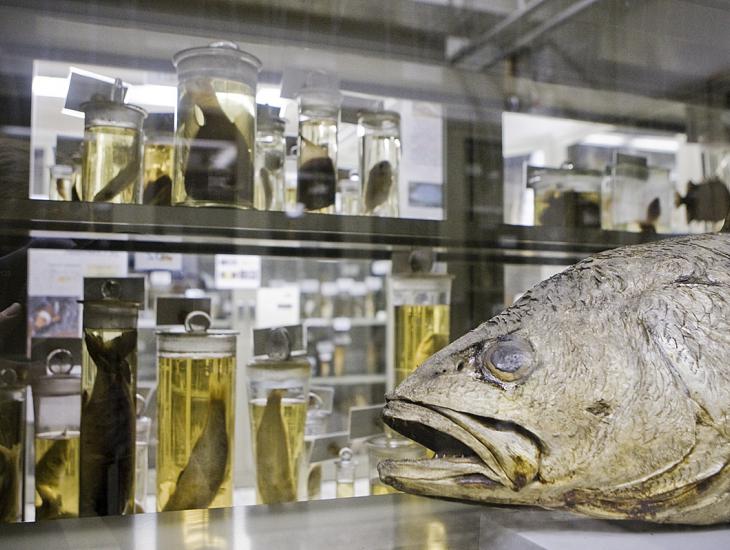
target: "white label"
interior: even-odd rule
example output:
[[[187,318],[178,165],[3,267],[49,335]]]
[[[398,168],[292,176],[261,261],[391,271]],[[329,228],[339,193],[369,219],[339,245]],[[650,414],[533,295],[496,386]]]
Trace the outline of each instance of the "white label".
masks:
[[[134,253],[134,265],[136,271],[156,271],[160,270],[171,271],[182,271],[182,265],[183,263],[182,254],[172,253],[138,253]]]
[[[46,296],[83,298],[83,278],[88,277],[126,277],[128,273],[128,256],[126,252],[75,251],[64,250],[30,249],[28,256],[28,296]]]
[[[267,328],[281,326],[298,325],[300,321],[300,295],[298,286],[286,287],[264,288],[259,289],[257,295],[256,314],[256,328]]]
[[[257,256],[233,255],[215,255],[215,284],[217,289],[252,289],[260,287],[261,283],[261,258]]]

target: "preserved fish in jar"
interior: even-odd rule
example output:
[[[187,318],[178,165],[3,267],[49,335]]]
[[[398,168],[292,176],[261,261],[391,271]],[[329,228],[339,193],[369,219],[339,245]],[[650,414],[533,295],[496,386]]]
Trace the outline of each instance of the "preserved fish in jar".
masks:
[[[229,42],[218,42],[207,47],[187,49],[177,53],[173,58],[178,74],[178,107],[176,112],[175,163],[172,202],[176,204],[195,206],[232,206],[246,208],[253,208],[254,192],[254,158],[256,103],[255,98],[258,73],[262,65],[257,58],[239,49],[237,45]]]

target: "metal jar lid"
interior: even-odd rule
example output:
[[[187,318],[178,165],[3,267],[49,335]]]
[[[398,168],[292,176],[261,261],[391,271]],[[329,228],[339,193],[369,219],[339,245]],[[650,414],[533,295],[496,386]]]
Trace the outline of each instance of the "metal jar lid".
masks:
[[[184,326],[156,332],[158,339],[158,354],[214,356],[234,356],[236,352],[236,340],[239,332],[232,330],[210,330],[212,323],[211,317],[204,311],[193,311],[186,316]]]
[[[39,397],[58,396],[79,395],[81,391],[81,378],[70,374],[73,368],[73,357],[70,351],[65,349],[56,349],[49,353],[46,360],[46,365],[47,375],[38,378],[32,383],[33,395]]]

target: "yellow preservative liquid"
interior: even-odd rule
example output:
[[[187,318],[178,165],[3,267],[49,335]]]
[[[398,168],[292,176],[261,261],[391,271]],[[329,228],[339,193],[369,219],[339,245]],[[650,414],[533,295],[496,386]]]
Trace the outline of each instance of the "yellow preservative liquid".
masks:
[[[157,480],[157,510],[162,511],[201,508],[227,507],[233,505],[233,487],[232,476],[234,421],[235,358],[230,355],[195,359],[175,354],[159,354]]]
[[[408,375],[433,354],[447,345],[449,341],[449,325],[450,305],[402,305],[395,307],[395,386],[399,385]]]
[[[56,431],[37,434],[35,438],[35,496],[36,520],[65,518],[78,516],[79,504],[79,431]]]
[[[257,489],[257,502],[266,504],[295,501],[297,497],[298,479],[304,452],[304,433],[307,410],[306,401],[282,397],[284,390],[275,389],[270,392],[268,399],[256,399],[250,402],[252,435],[256,467]]]
[[[140,194],[139,183],[140,171],[142,164],[139,132],[133,128],[103,127],[90,127],[86,130],[87,136],[84,146],[82,185],[83,200],[130,204],[137,202]],[[112,187],[119,191],[112,193]],[[113,187],[108,186],[114,180]]]

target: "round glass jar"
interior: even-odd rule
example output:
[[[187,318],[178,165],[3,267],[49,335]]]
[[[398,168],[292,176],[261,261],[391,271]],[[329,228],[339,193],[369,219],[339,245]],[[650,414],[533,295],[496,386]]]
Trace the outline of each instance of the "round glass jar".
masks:
[[[392,387],[396,387],[412,372],[427,359],[449,343],[450,333],[450,295],[452,276],[445,274],[415,273],[392,276],[389,280],[389,302],[394,308],[393,314],[388,317],[392,325],[392,337],[389,341],[393,342],[392,355],[395,376]]]
[[[85,125],[82,162],[82,197],[83,201],[134,204],[141,203],[143,150],[142,125],[147,114],[145,110],[139,107],[114,101],[92,101],[81,105],[85,115]]]
[[[306,356],[300,355],[282,359],[256,358],[247,365],[249,409],[256,475],[256,503],[270,504],[295,501],[305,497],[306,484],[301,482],[307,459],[304,439],[307,411],[311,365]]]
[[[337,183],[337,157],[339,116],[342,97],[340,92],[327,84],[328,76],[316,74],[314,78],[310,75],[309,86],[301,90],[297,96],[299,107],[297,179],[297,202],[303,205],[304,210],[312,212],[334,213]]]
[[[400,115],[392,111],[361,111],[358,116],[359,157],[362,194],[362,213],[367,215],[397,217],[399,213],[399,170],[401,153],[400,132]]]
[[[226,507],[233,505],[233,489],[234,409],[237,331],[209,330],[210,318],[203,312],[194,312],[188,315],[184,328],[157,332],[158,392],[157,396],[158,418],[157,473],[157,511],[167,511],[204,508]]]
[[[178,97],[175,128],[175,164],[172,203],[193,206],[231,206],[251,209],[254,198],[254,148],[256,133],[256,89],[261,63],[257,58],[230,42],[218,42],[206,47],[186,49],[172,56],[178,79]]]
[[[72,375],[73,359],[71,353],[63,349],[56,349],[48,355],[47,364],[48,375],[36,379],[33,383],[35,474],[35,498],[36,520],[55,519],[71,517],[77,517],[79,512],[80,435],[81,383],[79,376]]]
[[[80,427],[80,446],[79,515],[83,517],[129,514],[134,512],[134,489],[136,433],[137,329],[139,302],[120,300],[114,284],[102,287],[102,295],[109,295],[106,299],[83,300],[83,334],[81,386],[82,392]]]

